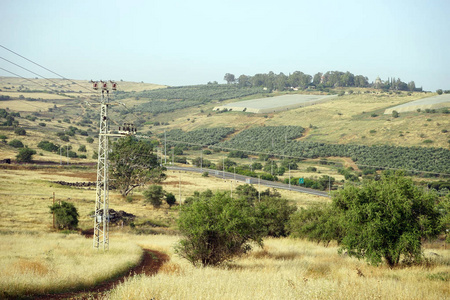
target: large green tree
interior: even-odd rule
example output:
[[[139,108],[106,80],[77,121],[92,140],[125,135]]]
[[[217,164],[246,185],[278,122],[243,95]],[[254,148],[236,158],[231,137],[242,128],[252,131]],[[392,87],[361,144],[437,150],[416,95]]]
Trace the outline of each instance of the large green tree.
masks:
[[[124,196],[128,195],[134,188],[144,185],[150,182],[154,183],[158,183],[165,179],[164,168],[159,165],[157,161],[157,156],[153,152],[153,148],[151,144],[138,140],[131,136],[130,136],[119,139],[116,143],[113,144],[112,151],[109,156],[110,164],[110,175],[113,180],[113,184],[120,192]]]
[[[350,255],[365,259],[372,264],[379,264],[383,258],[390,267],[397,265],[402,258],[408,261],[420,261],[422,257],[422,239],[435,237],[441,230],[440,215],[436,205],[437,197],[435,193],[427,192],[422,188],[415,186],[411,180],[398,174],[382,175],[380,180],[367,182],[361,187],[349,185],[334,195],[333,202],[333,210],[340,214],[340,225],[345,233],[341,241],[341,250],[347,250]]]
[[[179,228],[183,236],[176,248],[176,252],[182,257],[186,259],[195,265],[210,266],[218,265],[250,250],[252,241],[262,245],[262,238],[264,231],[261,226],[260,218],[256,216],[254,208],[243,198],[233,199],[226,193],[218,192],[210,197],[197,194],[198,198],[192,201],[187,205],[182,206],[178,222]]]

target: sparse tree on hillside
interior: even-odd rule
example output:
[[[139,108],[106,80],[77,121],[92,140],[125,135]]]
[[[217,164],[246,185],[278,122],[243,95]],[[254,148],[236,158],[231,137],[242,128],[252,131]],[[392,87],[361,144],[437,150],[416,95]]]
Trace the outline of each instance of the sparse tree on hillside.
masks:
[[[226,73],[224,76],[224,80],[228,82],[226,83],[229,84],[234,83],[236,79],[235,80],[235,76],[234,74]]]
[[[149,182],[158,183],[165,179],[164,168],[159,166],[156,155],[153,152],[151,144],[136,140],[134,137],[129,136],[118,140],[114,145],[113,143],[112,151],[109,157],[111,165],[110,167],[111,177],[114,181],[114,184],[118,189],[124,197],[136,187],[141,186]]]

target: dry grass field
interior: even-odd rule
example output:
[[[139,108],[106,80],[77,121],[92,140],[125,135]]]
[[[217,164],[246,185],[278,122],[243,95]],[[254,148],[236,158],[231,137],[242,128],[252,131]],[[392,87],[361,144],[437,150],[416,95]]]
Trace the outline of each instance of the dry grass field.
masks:
[[[25,234],[0,234],[0,298],[15,298],[19,296],[48,293],[55,293],[89,287],[124,273],[132,267],[138,264],[142,254],[142,250],[130,236],[123,236],[115,237],[110,246],[110,250],[105,252],[92,249],[92,240],[76,234],[39,233],[33,234]]]
[[[439,254],[428,265],[391,269],[384,266],[378,267],[370,266],[363,262],[337,253],[337,248],[333,246],[326,248],[310,242],[286,238],[282,239],[266,239],[264,249],[256,248],[246,256],[218,268],[195,268],[174,254],[172,246],[177,241],[176,237],[149,236],[139,242],[148,247],[155,247],[170,254],[171,260],[163,266],[158,274],[152,277],[140,276],[132,278],[106,295],[104,299],[310,299],[446,299],[450,296],[449,273],[450,256],[448,250],[425,250],[430,255]]]
[[[364,262],[338,254],[335,245],[327,248],[320,245],[290,238],[265,240],[263,249],[256,247],[248,255],[217,268],[195,268],[174,254],[173,246],[179,238],[169,231],[165,234],[149,235],[137,235],[128,227],[111,227],[110,251],[104,253],[92,249],[92,240],[76,234],[64,234],[52,233],[52,220],[48,207],[52,202],[52,193],[55,192],[57,201],[61,200],[73,202],[80,213],[80,228],[91,229],[92,221],[89,216],[93,209],[95,196],[94,190],[65,187],[50,182],[55,180],[74,181],[91,181],[95,176],[95,169],[67,167],[36,168],[16,167],[2,170],[0,178],[0,269],[0,290],[6,295],[20,295],[64,291],[68,289],[86,287],[115,276],[138,262],[143,248],[161,251],[170,255],[170,261],[163,265],[158,274],[150,277],[143,275],[135,276],[104,295],[105,299],[314,299],[443,299],[450,297],[449,279],[450,250],[444,250],[440,244],[429,245],[425,252],[429,260],[428,264],[390,269],[385,266],[376,267],[368,265]],[[116,210],[124,210],[138,216],[136,223],[150,220],[173,225],[178,209],[160,208],[156,209],[144,203],[141,191],[135,191],[131,204],[112,191],[110,207]],[[180,174],[183,199],[194,191],[209,188],[213,190],[228,190],[233,183],[215,178],[203,178],[200,174],[168,171],[168,178],[163,185],[164,189],[175,194],[178,199]],[[325,198],[285,191],[281,191],[284,197],[291,198],[299,207],[329,200]]]

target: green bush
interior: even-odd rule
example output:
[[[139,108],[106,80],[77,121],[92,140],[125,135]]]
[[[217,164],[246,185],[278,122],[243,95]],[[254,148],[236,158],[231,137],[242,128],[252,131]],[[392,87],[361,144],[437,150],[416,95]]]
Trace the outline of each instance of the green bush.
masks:
[[[79,152],[86,152],[87,150],[86,151],[86,146],[84,145],[80,145],[80,147],[78,149]]]
[[[55,215],[55,224],[58,229],[67,229],[72,230],[77,228],[78,224],[78,214],[77,210],[73,204],[63,201],[60,203],[62,204],[56,203],[49,207],[51,213]]]
[[[14,131],[16,135],[18,135],[25,136],[26,134],[26,130],[20,127],[19,127],[14,130]]]
[[[255,209],[243,198],[233,199],[227,194],[218,192],[210,197],[200,197],[190,203],[181,207],[178,223],[179,228],[183,236],[175,248],[176,253],[190,262],[195,265],[210,266],[218,265],[235,257],[243,254],[251,250],[250,242],[253,241],[262,246],[262,238],[263,234],[259,220],[255,215]]]
[[[164,197],[164,192],[162,186],[153,184],[146,190],[144,192],[145,201],[153,205],[153,207],[158,208],[161,206],[163,197]]]
[[[31,162],[32,160],[32,156],[37,153],[35,152],[37,151],[27,148],[21,148],[19,152],[16,156],[16,161],[19,162]]]
[[[16,139],[12,140],[7,144],[15,148],[23,148],[24,146],[24,144],[19,140]]]
[[[176,199],[174,195],[171,193],[167,193],[165,196],[166,203],[170,206],[170,207],[176,203]]]
[[[60,136],[60,138],[62,141],[69,142],[70,140],[68,136],[64,135],[62,136]]]
[[[38,148],[42,149],[46,151],[53,152],[55,152],[59,150],[59,147],[51,142],[43,140],[44,141],[39,142],[38,147]]]
[[[86,140],[88,143],[93,143],[94,141],[95,140],[91,137],[87,137]]]

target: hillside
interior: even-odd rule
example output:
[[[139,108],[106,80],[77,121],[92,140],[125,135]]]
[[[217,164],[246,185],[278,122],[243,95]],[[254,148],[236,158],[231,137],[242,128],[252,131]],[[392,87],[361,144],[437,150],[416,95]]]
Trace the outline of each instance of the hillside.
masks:
[[[139,133],[155,138],[166,132],[176,129],[186,132],[208,128],[233,127],[232,134],[223,140],[228,140],[242,131],[257,126],[299,126],[305,129],[301,137],[295,137],[296,141],[304,142],[361,146],[381,145],[438,149],[449,149],[449,134],[448,109],[429,110],[400,113],[397,117],[383,112],[388,108],[435,95],[431,93],[417,92],[385,92],[370,88],[334,89],[326,93],[318,91],[269,92],[259,88],[239,88],[234,85],[221,85],[213,84],[184,87],[168,87],[160,85],[126,82],[119,82],[118,92],[113,97],[113,102],[124,104],[112,106],[110,112],[111,130],[117,130],[124,122],[137,124]],[[29,133],[25,136],[17,136],[11,126],[1,126],[0,131],[6,142],[16,139],[20,140],[27,146],[39,151],[34,160],[50,160],[61,162],[60,154],[40,150],[36,147],[42,141],[50,141],[69,150],[62,153],[72,157],[74,162],[91,161],[97,147],[96,143],[98,110],[95,104],[98,100],[98,92],[89,91],[89,81],[72,81],[52,79],[55,83],[42,80],[28,80],[6,77],[2,77],[0,81],[1,96],[0,107],[8,113],[19,113],[21,117],[15,117],[21,127]],[[235,102],[269,97],[295,94],[316,95],[339,94],[339,96],[307,106],[263,114],[224,110],[213,110],[218,104],[225,105]],[[3,143],[0,147],[1,158],[13,158],[18,150]],[[278,154],[288,154],[299,157],[306,155],[281,149]],[[211,144],[206,136],[206,140],[196,140],[203,145]],[[447,173],[446,169],[425,168],[429,170]],[[316,157],[326,155],[319,152]],[[74,156],[82,156],[81,160]]]

